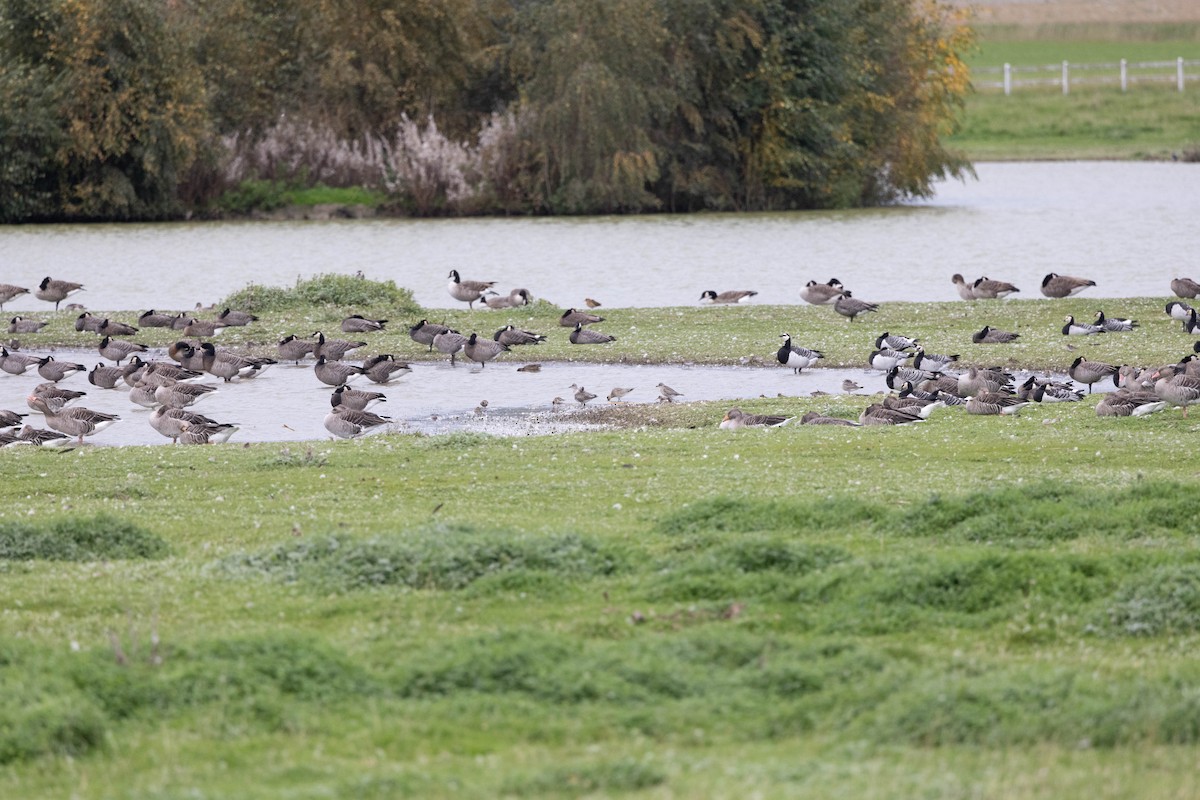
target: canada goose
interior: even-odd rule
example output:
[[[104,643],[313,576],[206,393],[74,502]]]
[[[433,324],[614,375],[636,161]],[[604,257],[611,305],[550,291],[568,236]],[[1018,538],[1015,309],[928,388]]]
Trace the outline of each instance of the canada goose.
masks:
[[[100,326],[105,320],[94,315],[87,311],[83,311],[76,319],[74,325],[76,332],[89,332],[98,333]]]
[[[843,295],[843,285],[838,279],[834,278],[823,284],[810,279],[806,285],[800,292],[801,299],[810,304],[817,305],[824,305],[833,303]]]
[[[1185,303],[1178,301],[1169,301],[1165,307],[1165,312],[1173,319],[1181,321],[1187,320],[1193,308]]]
[[[319,356],[314,367],[314,373],[319,381],[327,385],[335,387],[347,383],[358,375],[365,374],[365,370],[361,367],[338,361],[327,360],[324,356]]]
[[[212,320],[202,320],[193,318],[183,329],[183,335],[193,338],[206,338],[215,336],[221,333],[225,328],[230,327],[227,324]]]
[[[859,422],[863,425],[898,425],[925,421],[919,414],[908,411],[896,409],[889,409],[878,403],[873,403],[860,413]]]
[[[76,437],[81,445],[85,436],[89,436],[108,428],[121,418],[117,415],[96,411],[82,407],[70,407],[57,411],[42,397],[30,397],[30,406],[44,415],[48,427],[68,436]]]
[[[584,387],[573,384],[568,388],[574,390],[574,399],[582,406],[597,396],[593,393],[587,392]]]
[[[331,433],[340,438],[353,438],[368,432],[372,429],[390,422],[390,418],[367,411],[359,411],[340,406],[332,409],[326,416],[324,420],[324,427]]]
[[[54,303],[57,312],[61,300],[84,289],[82,284],[61,280],[52,279],[48,276],[43,279],[34,293],[37,298],[41,300]]]
[[[183,368],[197,372],[205,372],[205,354],[202,348],[185,341],[177,341],[168,346],[168,355]]]
[[[335,408],[339,406],[361,411],[366,410],[376,403],[386,402],[386,395],[380,392],[353,389],[344,384],[335,387],[331,397],[331,406]]]
[[[982,343],[1008,343],[1014,341],[1019,338],[1020,334],[991,328],[985,325],[983,328],[972,335],[972,341],[977,344]]]
[[[107,318],[101,320],[96,332],[101,335],[112,336],[124,336],[137,334],[139,330],[137,327]]]
[[[993,280],[984,276],[976,280],[972,286],[972,291],[976,299],[1002,299],[1010,294],[1019,292],[1018,288],[1008,282]]]
[[[780,364],[792,368],[797,376],[805,368],[813,367],[819,359],[824,358],[823,354],[819,351],[792,344],[792,338],[789,333],[785,332],[779,336],[784,340],[776,354],[776,359]]]
[[[31,319],[20,316],[14,316],[10,321],[8,329],[8,333],[35,333],[46,327],[49,323]]]
[[[614,387],[609,393],[606,398],[608,402],[621,402],[622,398],[632,392],[635,388],[631,387],[627,388],[619,387]]]
[[[431,323],[423,319],[409,328],[409,335],[412,340],[420,344],[427,344],[431,353],[433,346],[433,341],[435,336],[440,333],[444,333],[451,330],[447,326],[435,323]]]
[[[876,349],[889,349],[899,351],[904,351],[918,346],[919,342],[916,338],[912,338],[897,334],[892,334],[886,331],[874,340]]]
[[[206,342],[201,344],[202,362],[206,371],[216,377],[222,378],[226,382],[230,382],[235,378],[244,379],[254,377],[270,366],[277,363],[274,359],[246,357],[227,350],[218,351],[212,343]]]
[[[1088,394],[1091,394],[1093,385],[1103,379],[1111,376],[1115,385],[1117,385],[1117,375],[1119,368],[1113,365],[1097,361],[1090,361],[1081,356],[1075,359],[1067,370],[1069,375],[1073,380],[1088,385]]]
[[[502,344],[510,346],[525,345],[535,345],[546,341],[546,336],[523,330],[518,329],[511,325],[508,325],[494,332],[493,340]]]
[[[412,372],[409,363],[396,360],[395,356],[391,354],[380,354],[364,360],[362,366],[366,377],[374,383],[383,385]]]
[[[531,301],[530,293],[526,289],[518,288],[513,290],[506,296],[483,296],[483,300],[489,308],[498,309],[513,308],[529,304]]]
[[[227,307],[217,315],[216,319],[217,323],[225,327],[238,326],[245,326],[259,319],[256,315],[246,312],[232,309]]]
[[[190,406],[217,393],[219,387],[209,384],[201,384],[185,382],[176,382],[157,386],[154,392],[155,399],[161,404],[171,408],[181,408]]]
[[[302,339],[292,334],[277,342],[277,354],[281,360],[290,361],[298,365],[301,360],[313,353],[316,343],[308,340]]]
[[[1076,321],[1073,316],[1069,315],[1065,317],[1065,323],[1061,329],[1062,335],[1092,335],[1104,333],[1106,332],[1104,327]]]
[[[1112,318],[1106,317],[1102,310],[1097,310],[1094,324],[1102,328],[1107,332],[1125,332],[1133,330],[1139,326],[1138,322],[1132,319]]]
[[[11,352],[6,348],[0,346],[0,369],[10,374],[18,375],[22,374],[31,366],[38,364],[41,358],[18,352]]]
[[[982,391],[971,397],[965,405],[966,413],[974,415],[1016,415],[1020,409],[1029,404],[1029,401],[1022,401],[1015,395],[990,391]]]
[[[448,291],[454,299],[468,303],[469,308],[473,308],[473,302],[479,299],[483,294],[495,285],[495,281],[465,281],[461,279],[458,271],[452,269],[449,273]]]
[[[720,429],[738,429],[746,427],[779,427],[789,422],[791,418],[781,415],[766,415],[748,414],[735,407],[727,411],[719,425]]]
[[[509,346],[497,341],[478,338],[477,334],[473,332],[468,339],[463,348],[464,355],[469,359],[480,364],[481,369],[485,367],[487,362],[494,359],[503,353],[509,351]]]
[[[576,327],[579,325],[586,325],[598,323],[604,321],[604,317],[577,310],[573,308],[569,308],[560,316],[559,325],[563,327]]]
[[[180,444],[200,445],[222,443],[228,441],[231,436],[239,430],[238,426],[231,424],[194,422],[185,420],[180,423],[181,432],[177,440]]]
[[[1153,389],[1158,397],[1172,406],[1181,407],[1185,418],[1187,417],[1188,405],[1200,403],[1200,378],[1186,374],[1180,373],[1174,365],[1161,367],[1154,375],[1155,381]]]
[[[158,313],[152,308],[139,316],[137,321],[139,326],[144,327],[154,327],[167,328],[171,327],[174,320],[174,315]]]
[[[3,308],[3,304],[10,301],[16,297],[24,294],[28,294],[29,290],[18,286],[6,284],[0,284],[0,311]]]
[[[743,290],[734,290],[718,293],[714,290],[705,290],[700,297],[700,302],[708,304],[737,304],[750,299],[758,293],[757,291]]]
[[[916,352],[913,364],[915,368],[921,369],[936,373],[942,372],[948,367],[959,360],[959,354],[946,354],[928,353],[921,346],[917,346]]]
[[[1059,275],[1052,272],[1045,276],[1040,288],[1043,295],[1050,298],[1062,298],[1074,295],[1089,287],[1096,285],[1095,281],[1071,276]]]
[[[468,338],[455,331],[449,330],[434,335],[433,342],[433,347],[442,353],[450,355],[450,362],[452,366],[456,366],[456,355],[464,348]]]
[[[184,312],[181,312],[172,317],[171,327],[172,329],[181,331],[188,327],[195,319],[195,317]]]
[[[150,426],[163,435],[177,442],[183,431],[183,423],[194,424],[200,426],[214,426],[222,428],[227,427],[206,416],[189,410],[185,408],[170,408],[159,405],[149,417]],[[230,435],[238,429],[234,426],[230,425]],[[219,441],[213,438],[210,436],[210,441]]]
[[[577,322],[573,331],[568,338],[572,344],[599,344],[608,343],[616,340],[615,336],[605,334],[582,327],[583,322]]]
[[[71,437],[57,431],[35,428],[29,425],[25,425],[16,434],[18,438],[35,446],[52,447],[50,448],[65,446],[71,442]]]
[[[961,299],[968,301],[976,299],[972,284],[966,282],[962,274],[956,273],[952,276],[952,282],[955,286],[958,293]]]
[[[359,314],[354,314],[343,319],[340,326],[342,331],[346,333],[364,333],[384,330],[388,320],[384,319],[372,319],[366,318]]]
[[[850,322],[854,321],[858,314],[868,312],[876,312],[879,305],[853,298],[849,290],[845,290],[840,297],[837,298],[834,304],[834,310],[839,314],[848,318]]]
[[[1176,296],[1183,298],[1197,298],[1200,294],[1200,283],[1190,278],[1177,278],[1172,280],[1170,285],[1171,289]]]
[[[98,362],[88,374],[88,382],[93,385],[103,389],[115,389],[118,383],[122,379],[124,372],[123,368],[106,366]]]
[[[352,341],[336,339],[326,339],[322,331],[317,331],[312,334],[317,340],[312,354],[319,359],[323,357],[331,361],[339,361],[350,351],[366,345],[366,341]]]
[[[848,419],[823,415],[815,411],[809,411],[800,417],[800,424],[807,425],[861,426],[860,423]]]
[[[1160,399],[1153,390],[1120,388],[1115,391],[1104,395],[1096,407],[1096,415],[1101,417],[1126,416],[1143,416],[1163,410],[1167,405],[1166,401]]]
[[[38,372],[46,381],[57,382],[77,373],[86,371],[85,365],[55,360],[53,356],[46,356],[39,361]]]
[[[869,355],[868,362],[872,368],[884,371],[891,370],[905,363],[913,354],[887,349],[882,350],[875,350]]]
[[[660,393],[660,399],[665,399],[666,402],[674,402],[675,398],[684,396],[683,393],[677,391],[665,384],[660,382],[656,386]]]
[[[115,339],[105,336],[98,345],[99,354],[103,357],[119,364],[124,359],[135,353],[146,352],[148,348],[144,345],[138,343]]]

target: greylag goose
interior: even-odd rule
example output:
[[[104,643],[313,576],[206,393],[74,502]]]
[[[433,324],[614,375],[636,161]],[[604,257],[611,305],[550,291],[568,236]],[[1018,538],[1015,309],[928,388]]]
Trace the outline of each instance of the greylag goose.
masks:
[[[130,389],[128,397],[131,403],[147,408],[154,408],[161,405],[157,399],[155,393],[158,387],[158,384],[140,380]]]
[[[37,320],[29,319],[19,315],[11,318],[8,328],[8,333],[36,333],[45,327],[50,323]]]
[[[1063,298],[1074,295],[1089,287],[1096,285],[1095,281],[1071,276],[1061,275],[1051,272],[1044,277],[1040,289],[1043,295],[1050,298]]]
[[[455,331],[448,330],[434,336],[433,341],[433,347],[442,353],[450,355],[450,364],[455,367],[457,353],[463,350],[468,338]]]
[[[77,437],[78,443],[82,444],[85,436],[90,436],[109,427],[121,418],[117,415],[96,411],[82,407],[71,407],[57,411],[42,397],[31,397],[30,404],[34,409],[43,413],[48,427],[68,436]]]
[[[1154,391],[1140,389],[1120,388],[1115,391],[1104,395],[1096,407],[1096,416],[1105,417],[1145,416],[1165,409],[1167,405],[1166,401],[1160,399]]]
[[[489,308],[496,309],[501,309],[512,308],[527,305],[531,302],[531,296],[527,289],[519,288],[513,290],[506,296],[492,295],[481,298]]]
[[[871,303],[854,298],[849,290],[845,290],[841,296],[837,298],[834,304],[834,310],[839,314],[848,318],[852,323],[859,314],[867,312],[875,312],[879,309],[877,304]]]
[[[321,358],[331,361],[339,361],[350,351],[367,345],[366,341],[352,341],[336,339],[326,339],[322,331],[317,331],[312,334],[317,340],[313,352],[314,357]]]
[[[366,333],[384,330],[388,319],[372,319],[366,318],[359,314],[353,314],[342,320],[340,327],[344,333]]]
[[[598,323],[604,321],[604,317],[577,310],[573,308],[569,308],[560,316],[559,325],[563,327],[576,327],[580,325],[586,325]]]
[[[823,415],[815,411],[809,411],[800,417],[800,423],[804,425],[823,425],[846,426],[860,426],[860,423],[848,419]]]
[[[512,325],[508,325],[494,332],[493,340],[502,344],[510,346],[527,345],[535,345],[546,341],[546,336],[516,328]]]
[[[35,446],[52,447],[50,448],[65,446],[71,442],[71,437],[57,431],[35,428],[29,425],[25,425],[15,434],[18,438]]]
[[[582,327],[583,322],[577,322],[573,331],[568,338],[572,344],[599,344],[608,343],[616,340],[615,336],[605,334]]]
[[[48,302],[53,302],[57,311],[62,300],[84,289],[82,284],[61,280],[52,279],[48,276],[43,279],[34,293],[38,299]]]
[[[26,400],[27,404],[32,408],[39,410],[34,404],[34,399],[40,399],[50,406],[55,411],[59,411],[80,398],[85,396],[86,392],[61,388],[50,381],[36,386]]]
[[[185,408],[169,408],[160,404],[149,417],[149,422],[152,428],[162,435],[177,441],[183,432],[183,424],[188,423],[200,426],[214,426],[222,428],[232,428],[230,435],[238,429],[234,425],[223,425],[204,415],[189,410]]]
[[[40,360],[37,370],[40,376],[48,381],[57,382],[78,373],[87,371],[85,365],[55,360],[53,356],[46,356]]]
[[[873,403],[861,412],[859,422],[863,425],[896,425],[925,421],[920,415],[909,411],[885,408],[882,404]]]
[[[972,284],[967,283],[963,275],[956,272],[952,277],[952,282],[956,288],[956,290],[962,300],[970,301],[976,299]]]
[[[361,411],[365,410],[380,402],[386,402],[386,395],[380,392],[353,389],[344,384],[335,388],[331,396],[331,406],[335,408],[339,406]]]
[[[707,304],[737,304],[745,301],[757,295],[758,291],[742,290],[734,290],[718,293],[714,290],[707,290],[701,293],[700,302]]]
[[[969,397],[985,391],[995,393],[1007,391],[1009,387],[1007,382],[999,379],[993,374],[973,366],[965,372],[959,375],[957,381],[957,394],[963,397]]]
[[[1094,324],[1102,328],[1107,332],[1124,332],[1131,331],[1138,327],[1138,322],[1132,319],[1112,318],[1107,317],[1102,310],[1097,310]]]
[[[776,354],[776,359],[780,364],[792,368],[795,374],[800,374],[803,369],[813,367],[819,359],[823,358],[823,354],[819,351],[792,344],[792,337],[786,332],[781,334],[780,338],[784,340]]]
[[[838,279],[834,278],[826,283],[819,283],[811,279],[800,292],[801,299],[810,304],[817,305],[825,305],[833,303],[843,294],[843,285]]]
[[[199,445],[222,443],[227,442],[231,436],[240,429],[237,425],[222,423],[204,423],[188,421],[181,421],[181,431],[177,441],[182,444]]]
[[[748,427],[779,427],[789,422],[791,418],[782,415],[758,414],[748,414],[735,407],[727,411],[719,425],[720,429],[738,429]]]
[[[1119,370],[1117,366],[1097,361],[1090,361],[1081,356],[1075,359],[1068,369],[1069,376],[1077,382],[1088,385],[1088,394],[1092,394],[1092,388],[1094,384],[1108,377],[1112,378],[1115,386],[1117,383],[1117,377]]]
[[[412,372],[411,367],[407,362],[398,361],[393,354],[379,354],[364,360],[362,367],[367,378],[377,384],[383,385]]]
[[[10,410],[0,410],[0,428],[10,428],[22,425],[22,420],[28,415]]]
[[[349,364],[339,361],[329,361],[323,356],[319,356],[314,367],[314,373],[319,381],[327,385],[336,387],[348,382],[358,375],[365,374],[365,370],[359,366]]]
[[[389,423],[391,419],[368,411],[359,411],[340,406],[332,409],[326,416],[324,420],[324,427],[331,433],[340,438],[353,438],[361,435],[379,426]]]
[[[1173,293],[1177,296],[1183,298],[1197,298],[1200,294],[1200,283],[1190,278],[1177,278],[1172,280],[1170,286]]]
[[[1060,330],[1063,335],[1092,335],[1104,333],[1106,332],[1105,328],[1099,325],[1094,325],[1083,322],[1077,322],[1072,315],[1065,316],[1065,323]]]
[[[473,308],[473,302],[477,300],[495,285],[495,281],[466,281],[462,280],[458,271],[451,269],[448,275],[449,280],[447,288],[451,296],[456,300],[468,303],[469,308]]]
[[[3,307],[3,304],[10,301],[16,297],[24,294],[28,294],[28,289],[8,284],[0,284],[0,311]]]
[[[934,410],[946,407],[946,403],[942,400],[937,398],[920,398],[915,396],[910,392],[902,397],[889,395],[883,398],[882,404],[884,408],[903,411],[917,415],[927,420]]]
[[[574,399],[582,406],[596,397],[596,395],[587,391],[584,387],[573,384],[568,388],[574,390]]]
[[[985,325],[980,331],[975,332],[972,336],[972,341],[977,344],[982,343],[992,344],[993,343],[1008,343],[1016,340],[1021,335],[1017,333],[998,330]]]
[[[137,321],[139,326],[144,327],[148,327],[171,328],[174,320],[174,315],[158,313],[152,308],[139,316]]]
[[[217,386],[209,384],[200,384],[185,382],[175,382],[168,384],[161,384],[156,387],[154,393],[155,399],[162,405],[172,408],[183,408],[194,404],[215,394],[218,390]]]
[[[316,343],[292,334],[277,342],[277,354],[281,360],[290,361],[298,365],[301,360],[313,353]]]
[[[1175,365],[1161,367],[1154,375],[1155,381],[1153,389],[1156,395],[1161,399],[1172,406],[1183,408],[1183,417],[1187,417],[1188,406],[1193,404],[1200,403],[1200,378],[1179,372]]]
[[[146,352],[148,348],[144,345],[138,343],[114,339],[106,336],[99,342],[98,349],[100,355],[119,364],[123,360],[136,353]]]
[[[608,402],[621,402],[623,397],[631,393],[635,389],[632,387],[627,388],[619,387],[614,387],[609,393],[606,398]]]
[[[1019,288],[1008,282],[993,280],[984,276],[976,280],[971,288],[976,299],[1001,299],[1006,297],[1010,294],[1019,292]]]
[[[246,326],[259,319],[256,315],[246,312],[232,309],[227,307],[217,315],[216,322],[224,327],[241,326]]]
[[[447,326],[435,323],[431,323],[423,319],[409,328],[409,336],[415,342],[428,345],[430,353],[432,351],[434,338],[438,333],[445,333],[451,330]]]

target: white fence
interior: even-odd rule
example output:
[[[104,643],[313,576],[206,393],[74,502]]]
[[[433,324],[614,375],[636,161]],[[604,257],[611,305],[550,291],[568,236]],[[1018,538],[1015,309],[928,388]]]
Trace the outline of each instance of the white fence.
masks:
[[[1058,64],[1034,66],[1015,66],[1007,63],[1000,67],[978,68],[972,71],[977,78],[973,82],[977,89],[1003,89],[1005,95],[1010,95],[1014,88],[1027,87],[1060,86],[1063,94],[1069,94],[1071,86],[1103,84],[1119,84],[1121,91],[1126,91],[1131,83],[1175,83],[1178,92],[1183,92],[1187,81],[1200,80],[1200,76],[1194,71],[1187,74],[1186,69],[1200,66],[1200,60],[1186,60],[1181,57],[1173,61],[1128,62],[1125,58],[1118,62],[1102,63],[1072,64],[1065,60]],[[978,76],[1001,75],[1001,80],[979,80]]]

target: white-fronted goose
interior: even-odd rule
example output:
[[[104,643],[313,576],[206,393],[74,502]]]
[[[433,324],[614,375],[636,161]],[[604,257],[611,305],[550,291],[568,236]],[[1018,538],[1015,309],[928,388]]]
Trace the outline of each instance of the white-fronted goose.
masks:
[[[546,341],[546,336],[516,328],[512,325],[508,325],[494,332],[493,340],[502,344],[510,346],[529,345],[535,345]]]
[[[128,324],[106,318],[103,318],[96,330],[97,334],[108,336],[120,336],[133,335],[139,332],[138,328]]]
[[[1164,410],[1167,405],[1166,401],[1160,399],[1153,390],[1120,388],[1113,392],[1103,395],[1095,410],[1098,417],[1107,417],[1144,416]]]
[[[1043,295],[1050,298],[1062,298],[1074,295],[1089,287],[1096,285],[1095,281],[1071,276],[1061,275],[1051,272],[1045,276],[1040,288]]]
[[[18,438],[35,446],[49,447],[54,448],[64,446],[71,443],[71,437],[57,431],[35,428],[29,425],[25,425],[15,434]]]
[[[560,316],[559,325],[563,327],[576,327],[580,325],[586,325],[598,323],[604,321],[604,317],[577,310],[573,308],[569,308]]]
[[[77,373],[86,371],[85,365],[55,360],[53,356],[46,356],[40,360],[37,370],[40,376],[48,381],[57,382]]]
[[[1179,321],[1183,321],[1187,319],[1192,311],[1192,307],[1185,303],[1178,301],[1169,301],[1165,307],[1165,311],[1171,318]]]
[[[101,412],[81,407],[70,407],[57,411],[42,397],[31,397],[30,406],[44,414],[47,426],[59,432],[78,439],[78,443],[82,444],[85,436],[89,436],[108,428],[121,418],[117,415]]]
[[[482,298],[488,307],[494,309],[501,309],[512,308],[527,305],[531,302],[531,296],[527,289],[518,288],[513,290],[506,296],[497,295],[485,296]]]
[[[1116,386],[1119,367],[1098,361],[1090,361],[1081,356],[1075,359],[1068,369],[1069,376],[1077,382],[1088,385],[1088,394],[1092,393],[1092,385],[1110,376],[1113,380]]]
[[[181,444],[196,445],[214,444],[227,442],[239,429],[237,425],[222,423],[202,423],[187,421],[182,421],[180,434],[177,441]]]
[[[920,422],[925,421],[919,414],[908,411],[895,409],[889,409],[878,403],[873,403],[860,413],[859,422],[863,425],[896,425]]]
[[[412,369],[407,362],[398,361],[393,354],[379,354],[364,360],[362,366],[365,374],[368,379],[377,384],[383,385],[410,373]]]
[[[55,411],[59,411],[75,401],[85,396],[86,392],[67,389],[58,386],[52,382],[46,382],[36,386],[26,400],[29,407],[38,410],[33,401],[40,399]]]
[[[74,325],[76,332],[89,332],[98,333],[101,325],[105,319],[96,316],[87,311],[83,311],[76,319]]]
[[[145,327],[171,328],[174,321],[174,315],[156,312],[153,308],[139,315],[137,322],[139,326]]]
[[[223,327],[240,326],[246,326],[258,320],[257,316],[248,312],[232,309],[227,307],[218,314],[215,321]]]
[[[353,389],[344,384],[335,388],[331,395],[331,406],[335,408],[339,406],[361,411],[367,409],[380,402],[386,402],[386,395],[380,392]]]
[[[386,319],[372,319],[366,318],[359,314],[353,314],[342,320],[340,327],[344,333],[366,333],[384,330],[388,320]]]
[[[1107,317],[1101,309],[1096,312],[1095,324],[1101,327],[1107,332],[1124,332],[1131,331],[1139,326],[1137,320],[1118,318],[1113,318]]]
[[[452,366],[456,366],[456,355],[461,352],[467,341],[467,337],[455,331],[448,330],[434,336],[433,343],[433,347],[442,353],[450,356],[450,362]]]
[[[28,294],[28,289],[8,284],[0,284],[0,311],[3,307],[3,304],[10,301],[16,297],[24,294]]]
[[[124,376],[124,368],[112,367],[97,363],[88,374],[88,382],[93,385],[103,389],[115,389]]]
[[[390,422],[390,418],[379,415],[369,411],[359,411],[340,406],[331,410],[324,419],[324,427],[331,433],[340,438],[353,438],[361,435],[375,428]]]
[[[823,415],[815,411],[809,411],[800,417],[800,423],[804,425],[823,425],[846,426],[860,426],[860,423],[848,419]]]
[[[8,328],[8,333],[36,333],[45,327],[50,323],[26,318],[18,315],[11,318]]]
[[[795,374],[800,374],[803,369],[815,366],[818,360],[823,358],[823,354],[819,351],[792,344],[790,333],[784,332],[779,336],[784,341],[776,353],[776,359],[780,364],[792,368]]]
[[[844,290],[841,296],[837,298],[834,304],[834,310],[839,314],[848,318],[852,323],[859,314],[867,312],[875,312],[879,309],[877,304],[871,303],[854,298],[849,290]]]
[[[608,394],[606,398],[608,402],[621,402],[623,397],[631,393],[635,389],[632,387],[625,388],[623,387],[614,387]]]
[[[351,381],[355,376],[365,374],[365,370],[359,366],[349,364],[339,361],[330,361],[321,355],[314,366],[314,373],[319,381],[327,385],[336,387]]]
[[[113,339],[106,336],[99,342],[98,349],[100,355],[119,364],[124,359],[135,353],[146,352],[148,348],[144,345],[138,343],[122,340]]]
[[[1190,278],[1177,278],[1172,280],[1170,286],[1173,293],[1177,296],[1183,298],[1197,298],[1200,294],[1200,283]]]
[[[1029,401],[1020,400],[1016,395],[990,391],[981,391],[968,399],[965,409],[968,414],[977,415],[1016,415],[1020,409],[1029,404]]]
[[[997,343],[1008,343],[1016,340],[1021,335],[1017,333],[998,330],[985,325],[980,331],[975,332],[972,336],[972,341],[977,344],[982,343],[990,344]]]
[[[38,299],[48,302],[54,302],[56,312],[60,303],[67,297],[84,289],[82,284],[61,280],[52,279],[48,276],[43,279],[34,293]]]
[[[366,341],[352,341],[336,339],[326,339],[322,331],[317,331],[312,334],[317,340],[312,354],[318,359],[323,357],[330,361],[339,361],[350,351],[367,345]]]
[[[573,384],[568,388],[574,390],[574,399],[582,406],[597,396],[596,394],[588,392],[584,387]]]
[[[40,361],[40,357],[33,356],[18,352],[11,352],[6,348],[0,346],[0,369],[10,374],[18,375],[22,374],[31,366],[37,365]]]
[[[450,295],[456,300],[468,303],[469,308],[473,308],[473,303],[477,300],[487,291],[494,287],[496,281],[484,281],[462,280],[458,271],[451,269],[448,276],[449,280],[447,287]]]
[[[200,384],[185,382],[176,382],[169,384],[161,384],[156,387],[154,393],[155,399],[162,405],[172,408],[182,408],[190,406],[217,393],[219,387],[209,384]]]
[[[707,304],[737,304],[745,301],[757,295],[758,291],[742,290],[734,290],[718,293],[714,290],[707,290],[701,293],[700,302]]]
[[[409,328],[409,336],[415,342],[428,345],[430,353],[432,351],[434,338],[437,334],[447,332],[452,329],[444,325],[429,322],[424,318],[417,323]]]
[[[666,399],[666,402],[674,402],[676,398],[684,396],[683,393],[677,391],[664,383],[659,382],[656,386],[660,393],[660,398]]]
[[[247,379],[256,376],[268,367],[277,363],[274,359],[243,356],[227,350],[218,351],[212,343],[206,342],[201,344],[202,362],[206,371],[216,377],[222,378],[226,382],[231,382],[234,378]]]
[[[1093,335],[1107,332],[1102,326],[1089,324],[1084,322],[1077,322],[1072,315],[1065,316],[1065,323],[1061,329],[1062,335]]]
[[[869,356],[868,362],[871,367],[885,372],[893,369],[906,362],[913,354],[890,349],[874,350]]]
[[[826,283],[819,283],[811,279],[800,292],[801,299],[810,304],[817,305],[825,305],[834,303],[843,294],[843,285],[838,279],[834,278]]]
[[[1193,404],[1200,403],[1200,378],[1178,372],[1177,366],[1169,365],[1159,369],[1155,374],[1154,392],[1162,400],[1173,406],[1182,408],[1183,416],[1187,417],[1188,406]]]
[[[976,280],[971,288],[976,299],[1002,299],[1013,293],[1018,293],[1019,289],[1009,282],[993,280],[984,276]]]
[[[781,415],[759,414],[748,414],[735,407],[728,410],[719,424],[720,429],[739,429],[747,427],[779,427],[789,422],[791,418]]]
[[[277,354],[281,360],[293,362],[298,365],[301,360],[312,354],[316,343],[299,337],[292,333],[277,343]]]
[[[962,300],[970,301],[976,299],[972,284],[967,282],[962,274],[956,273],[952,276],[952,282],[956,288],[956,290]]]
[[[915,368],[937,373],[943,372],[946,368],[960,359],[960,354],[948,354],[928,353],[922,347],[918,345],[913,364]]]
[[[886,331],[875,339],[875,347],[878,349],[887,349],[899,351],[905,351],[913,348],[919,345],[918,339],[897,334],[892,334]]]
[[[568,338],[572,344],[602,344],[615,341],[616,337],[611,335],[605,334],[582,327],[583,323],[577,322],[574,329]]]

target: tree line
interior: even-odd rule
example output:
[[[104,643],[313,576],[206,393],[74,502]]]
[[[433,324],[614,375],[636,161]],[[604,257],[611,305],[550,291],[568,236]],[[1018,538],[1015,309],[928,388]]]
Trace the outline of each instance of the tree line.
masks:
[[[286,180],[300,185],[363,186],[386,193],[398,210],[414,214],[544,214],[824,208],[869,205],[929,194],[932,180],[969,171],[970,164],[944,146],[970,84],[959,55],[971,41],[961,17],[935,0],[197,0],[0,0],[0,221],[173,218],[206,211],[221,194],[249,179]]]

